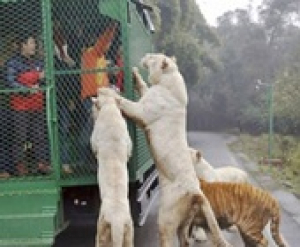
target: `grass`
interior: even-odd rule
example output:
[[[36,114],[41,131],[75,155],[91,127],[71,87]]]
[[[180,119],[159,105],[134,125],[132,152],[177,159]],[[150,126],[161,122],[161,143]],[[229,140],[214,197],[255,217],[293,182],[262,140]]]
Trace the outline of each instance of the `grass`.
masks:
[[[259,164],[260,171],[266,174],[270,174],[272,178],[276,180],[286,187],[289,190],[299,196],[300,196],[300,139],[288,136],[275,135],[273,139],[272,154],[272,158],[279,158],[283,160],[283,164],[282,167],[273,166],[260,164],[261,158],[267,158],[268,154],[268,135],[264,134],[259,136],[253,136],[246,134],[241,134],[237,140],[230,145],[231,150],[245,153],[251,160]]]

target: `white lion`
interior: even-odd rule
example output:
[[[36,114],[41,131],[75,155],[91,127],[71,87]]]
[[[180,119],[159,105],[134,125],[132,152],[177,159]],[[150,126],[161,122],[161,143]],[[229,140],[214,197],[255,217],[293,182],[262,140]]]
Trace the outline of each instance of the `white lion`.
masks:
[[[225,240],[220,230],[208,201],[200,189],[198,180],[193,166],[189,148],[187,143],[186,128],[186,118],[187,96],[185,84],[183,79],[174,60],[162,54],[147,54],[142,59],[142,65],[149,70],[149,82],[152,86],[148,89],[146,87],[143,95],[138,102],[131,101],[120,96],[111,90],[107,89],[99,89],[100,95],[113,95],[116,99],[120,108],[124,114],[136,121],[146,132],[152,154],[156,164],[159,174],[161,194],[158,221],[159,225],[160,247],[174,247],[173,242],[177,232],[181,246],[189,246],[185,238],[188,227],[196,212],[201,209],[204,213],[211,231],[214,238],[215,246],[230,246]],[[134,69],[134,77],[138,84],[142,85],[146,85],[138,71]]]
[[[127,128],[126,122],[117,106],[114,98],[100,94],[97,98],[93,98],[93,115],[95,122],[93,131],[91,137],[91,143],[92,149],[96,156],[98,163],[98,180],[102,203],[99,215],[97,228],[96,243],[97,247],[133,247],[133,225],[130,210],[128,196],[128,181],[127,162],[131,154],[132,144]]]
[[[218,168],[214,168],[202,155],[200,151],[190,147],[190,150],[192,157],[193,164],[198,178],[201,178],[211,182],[215,181],[232,182],[249,182],[249,178],[247,173],[240,169],[235,167],[229,166]],[[203,229],[199,227],[194,227],[193,230],[192,235],[194,239],[201,242],[207,241],[207,236]],[[135,87],[139,96],[143,96],[149,88],[145,82],[141,80],[137,80]],[[235,231],[238,230],[233,226],[228,230]]]

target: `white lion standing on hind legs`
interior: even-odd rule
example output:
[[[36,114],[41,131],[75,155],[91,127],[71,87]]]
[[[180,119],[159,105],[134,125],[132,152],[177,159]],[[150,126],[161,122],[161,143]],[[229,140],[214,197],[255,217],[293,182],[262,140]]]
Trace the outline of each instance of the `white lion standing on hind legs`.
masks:
[[[228,166],[219,168],[215,168],[210,164],[205,159],[202,155],[201,151],[190,147],[190,151],[192,160],[196,173],[198,177],[210,182],[218,181],[223,182],[249,182],[248,174],[244,171],[238,168],[232,166]],[[149,88],[147,84],[140,78],[136,82],[135,86],[139,95],[142,96],[146,93]],[[134,68],[134,72],[137,76],[138,73],[137,68]]]
[[[159,227],[160,247],[173,247],[176,234],[178,234],[181,247],[185,246],[189,246],[185,238],[189,225],[197,211],[202,210],[207,220],[210,229],[212,233],[215,246],[230,246],[224,238],[217,223],[209,203],[199,187],[199,181],[197,177],[193,166],[189,148],[187,143],[186,128],[186,120],[187,94],[185,84],[183,79],[174,60],[162,54],[146,54],[142,60],[142,65],[149,70],[149,82],[152,86],[148,89],[145,88],[144,94],[137,103],[124,98],[107,88],[99,89],[99,95],[110,95],[115,97],[122,112],[126,115],[134,120],[144,128],[149,142],[151,151],[157,167],[159,174],[161,196],[160,200],[158,221]],[[138,71],[134,69],[134,78],[142,85],[146,85]]]
[[[215,168],[204,158],[199,150],[192,148],[190,148],[191,155],[193,164],[196,172],[197,177],[204,179],[207,181],[214,182],[220,181],[221,182],[239,182],[244,183],[242,182],[249,183],[249,178],[248,174],[244,171],[238,168],[232,166],[228,166],[219,168]],[[207,236],[203,229],[199,227],[194,227],[192,233],[193,238],[199,242],[203,242],[208,240]],[[140,97],[146,93],[149,88],[145,82],[141,80],[136,80],[135,87]],[[233,225],[228,231],[236,232],[237,228]],[[133,69],[136,71],[136,68]]]
[[[207,161],[205,159],[202,155],[201,151],[190,147],[190,151],[194,168],[198,177],[210,182],[218,181],[223,182],[244,182],[249,183],[249,178],[248,174],[244,171],[238,168],[232,166],[228,166],[219,168],[215,168]],[[146,93],[149,88],[147,84],[141,79],[137,80],[137,81],[135,86],[139,95],[142,96]],[[133,68],[136,75],[137,73],[137,68]]]
[[[114,98],[100,94],[97,98],[93,98],[93,106],[92,110],[94,121],[94,128],[91,137],[91,146],[93,151],[96,156],[98,163],[98,180],[101,197],[102,202],[97,225],[96,247],[132,247],[134,231],[130,210],[128,196],[128,181],[127,162],[131,155],[132,145],[131,139],[128,132],[125,120],[122,116],[120,110],[117,106]]]

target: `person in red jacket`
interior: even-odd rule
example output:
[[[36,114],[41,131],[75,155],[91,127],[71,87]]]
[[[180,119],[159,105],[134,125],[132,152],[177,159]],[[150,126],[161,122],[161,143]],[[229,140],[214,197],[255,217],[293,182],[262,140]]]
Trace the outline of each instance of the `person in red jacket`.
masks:
[[[34,58],[36,51],[36,42],[33,34],[25,31],[18,39],[19,51],[17,54],[6,62],[7,78],[7,82],[10,87],[14,89],[25,89],[21,92],[12,93],[10,97],[10,104],[12,111],[13,138],[12,153],[15,170],[18,175],[24,175],[28,173],[28,168],[25,161],[27,157],[28,148],[32,150],[34,163],[36,163],[36,167],[33,167],[34,171],[43,172],[48,172],[50,168],[48,164],[49,160],[49,152],[48,141],[46,133],[46,125],[44,101],[44,93],[39,89],[44,78],[43,62]]]

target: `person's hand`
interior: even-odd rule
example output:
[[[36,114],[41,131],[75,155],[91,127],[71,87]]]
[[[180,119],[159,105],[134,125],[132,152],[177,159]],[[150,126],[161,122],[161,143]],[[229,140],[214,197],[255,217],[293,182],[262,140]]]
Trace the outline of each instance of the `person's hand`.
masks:
[[[73,67],[77,64],[75,62],[71,57],[67,56],[66,57],[64,60],[64,62],[66,62],[67,63],[69,67]]]
[[[40,73],[39,71],[39,79],[44,79],[45,77],[45,71],[41,71]]]
[[[32,94],[37,92],[39,88],[39,85],[37,84],[34,85],[30,88],[35,90],[31,90],[31,92]]]
[[[31,89],[30,93],[36,93],[39,89],[40,88],[39,84],[36,84],[32,86],[31,87],[32,91]]]

